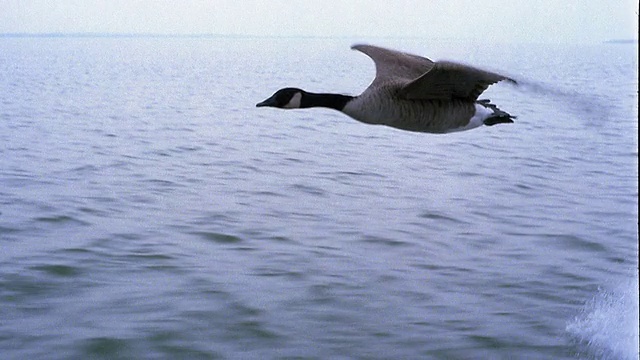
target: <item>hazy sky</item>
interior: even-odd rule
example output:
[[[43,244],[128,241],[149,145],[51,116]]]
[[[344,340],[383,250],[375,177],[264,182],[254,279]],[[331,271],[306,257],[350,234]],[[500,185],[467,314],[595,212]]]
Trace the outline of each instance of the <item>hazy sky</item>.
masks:
[[[284,35],[378,37],[382,36],[405,37],[419,37],[500,41],[558,42],[598,42],[609,39],[637,38],[638,6],[635,0],[350,0],[214,0],[207,1],[165,0],[0,0],[0,33],[86,33],[230,34],[245,35]]]

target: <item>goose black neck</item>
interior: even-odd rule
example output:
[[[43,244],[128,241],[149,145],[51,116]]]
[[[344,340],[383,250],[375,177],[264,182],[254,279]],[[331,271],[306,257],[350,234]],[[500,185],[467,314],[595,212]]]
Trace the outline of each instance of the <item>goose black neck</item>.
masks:
[[[300,108],[323,107],[335,109],[341,111],[349,101],[355,97],[351,96],[338,94],[324,93],[313,93],[305,92],[301,99]]]

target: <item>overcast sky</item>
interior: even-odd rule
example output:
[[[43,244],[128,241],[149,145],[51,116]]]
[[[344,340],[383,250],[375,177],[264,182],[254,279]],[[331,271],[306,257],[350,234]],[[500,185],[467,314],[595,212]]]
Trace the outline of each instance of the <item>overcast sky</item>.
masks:
[[[168,0],[0,0],[0,33],[144,33],[167,34],[219,34],[281,36],[422,37],[434,38],[521,42],[600,42],[605,40],[637,38],[638,6],[636,0],[216,0],[204,1]]]

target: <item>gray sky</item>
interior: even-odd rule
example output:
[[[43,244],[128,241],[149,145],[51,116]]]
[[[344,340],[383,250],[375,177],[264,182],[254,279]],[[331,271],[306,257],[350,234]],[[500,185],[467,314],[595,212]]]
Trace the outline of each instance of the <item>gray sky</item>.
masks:
[[[635,0],[347,0],[213,0],[207,1],[165,0],[0,0],[0,33],[130,33],[193,34],[280,35],[372,37],[415,37],[518,42],[599,42],[610,39],[637,38],[638,5]]]

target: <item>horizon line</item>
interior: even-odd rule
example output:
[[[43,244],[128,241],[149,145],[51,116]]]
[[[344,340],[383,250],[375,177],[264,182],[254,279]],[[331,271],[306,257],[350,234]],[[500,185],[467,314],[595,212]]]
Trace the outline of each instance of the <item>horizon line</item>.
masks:
[[[253,35],[231,34],[201,33],[187,33],[183,34],[177,33],[174,34],[170,33],[143,33],[109,32],[7,32],[5,33],[0,33],[0,36],[5,37],[210,37],[233,36],[255,36]]]
[[[0,38],[61,38],[65,37],[72,38],[219,38],[223,37],[236,38],[316,38],[320,39],[343,38],[354,38],[358,37],[363,38],[414,39],[420,39],[427,38],[426,36],[388,35],[360,35],[356,34],[350,35],[282,35],[272,34],[268,35],[258,34],[236,34],[214,33],[157,33],[95,32],[8,32],[4,33],[0,32]],[[639,43],[639,38],[613,38],[600,41],[599,43]],[[432,37],[428,37],[432,40],[463,41],[476,41],[472,38]],[[514,40],[504,40],[499,42],[514,42]]]

